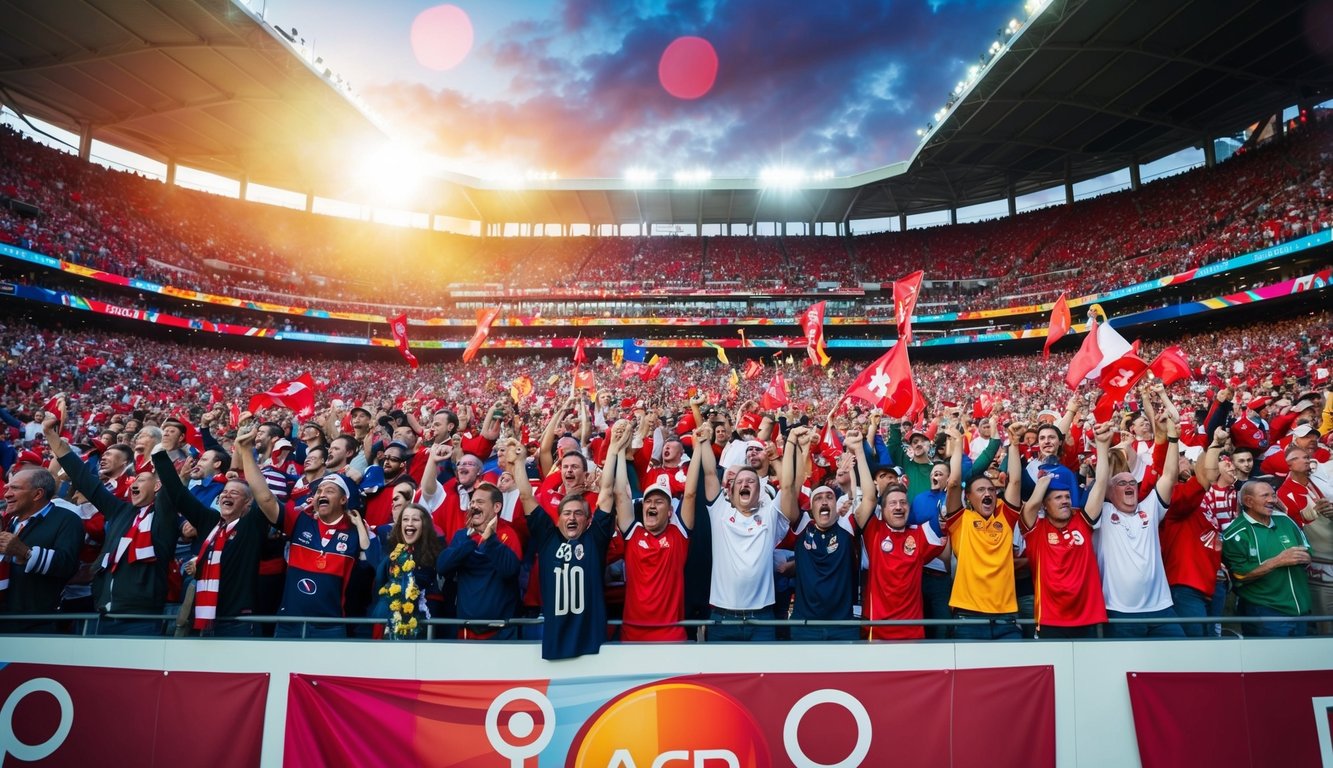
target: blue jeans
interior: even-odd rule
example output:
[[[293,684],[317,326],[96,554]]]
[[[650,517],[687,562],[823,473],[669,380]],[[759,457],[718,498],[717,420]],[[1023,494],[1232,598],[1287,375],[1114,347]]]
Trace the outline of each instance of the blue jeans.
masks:
[[[1022,639],[1022,633],[1015,622],[1016,614],[983,614],[955,608],[953,618],[969,620],[967,624],[953,626],[954,638],[960,640],[979,640]]]
[[[1306,633],[1306,623],[1293,620],[1274,622],[1259,622],[1243,623],[1242,628],[1243,634],[1247,637],[1303,637]],[[1285,614],[1272,608],[1244,600],[1240,607],[1240,615],[1252,617],[1283,617],[1292,618],[1289,614]]]
[[[777,638],[773,626],[738,625],[711,625],[707,627],[706,638],[708,642],[775,642]],[[770,606],[750,611],[738,611],[715,608],[711,608],[710,619],[717,621],[747,619],[758,619],[771,620],[772,614]]]
[[[1118,638],[1182,638],[1186,636],[1180,624],[1173,623],[1161,624],[1130,624],[1108,623],[1105,633],[1105,637]],[[1129,613],[1107,609],[1108,618],[1116,619],[1139,618],[1150,618],[1155,619],[1178,618],[1176,611],[1170,607],[1158,611]]]
[[[946,572],[929,569],[924,569],[922,579],[923,619],[948,619],[953,616],[949,604],[953,583],[952,576]],[[927,639],[949,639],[953,632],[954,627],[944,626],[925,626],[925,634]]]
[[[843,641],[854,641],[860,639],[860,628],[855,626],[791,626],[790,631],[790,640],[798,642]]]
[[[302,638],[304,629],[304,637],[310,639],[347,639],[346,627],[342,624],[320,624],[284,623],[276,625],[274,632],[274,638]]]
[[[121,620],[102,617],[98,619],[96,634],[101,635],[161,637],[163,633],[163,620]]]
[[[1213,595],[1206,595],[1201,591],[1185,585],[1172,585],[1170,589],[1176,615],[1183,618],[1220,617],[1225,603],[1226,582],[1218,582]],[[1218,624],[1186,623],[1181,626],[1187,637],[1213,637],[1219,634]]]

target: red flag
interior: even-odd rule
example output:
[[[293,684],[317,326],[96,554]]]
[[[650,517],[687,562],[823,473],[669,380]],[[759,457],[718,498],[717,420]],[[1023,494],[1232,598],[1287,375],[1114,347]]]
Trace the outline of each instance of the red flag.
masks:
[[[584,346],[584,341],[580,333],[575,343],[573,355],[573,362],[577,365],[582,365],[587,363],[587,357]]]
[[[650,367],[645,363],[630,361],[625,361],[622,366],[620,372],[623,380],[635,376],[642,376]]]
[[[234,372],[238,372],[247,368],[249,363],[247,357],[241,357],[228,362],[226,365],[226,370]]]
[[[218,404],[226,399],[223,390],[218,385],[212,385],[210,391],[210,406]]]
[[[1104,393],[1094,408],[1094,417],[1099,423],[1110,419],[1116,405],[1121,402],[1148,370],[1148,364],[1131,351],[1122,356],[1110,364],[1103,370],[1100,383]]]
[[[844,452],[841,439],[837,434],[830,420],[824,427],[820,434],[819,444],[815,448],[816,452],[823,456],[830,466],[833,466]]]
[[[761,410],[773,410],[789,403],[789,399],[787,394],[785,380],[780,369],[779,369],[761,396],[759,403]]]
[[[742,367],[742,377],[746,380],[751,380],[758,377],[762,373],[763,369],[762,363],[752,360],[747,360]]]
[[[389,320],[391,333],[399,351],[412,369],[417,369],[419,365],[417,358],[410,352],[407,334],[407,315],[403,313]]]
[[[229,406],[229,417],[230,425],[233,429],[238,425],[240,414],[240,409],[238,405],[232,402]]]
[[[995,397],[989,393],[981,392],[973,402],[973,418],[976,420],[987,418],[992,414],[995,403]]]
[[[1192,378],[1192,372],[1187,359],[1179,346],[1171,346],[1161,352],[1148,367],[1166,386],[1181,380],[1187,380]]]
[[[296,379],[289,381],[279,382],[272,390],[252,396],[247,409],[253,413],[267,406],[276,406],[288,408],[294,411],[299,419],[309,419],[314,413],[314,397],[315,385],[309,373],[305,373]]]
[[[1049,358],[1049,350],[1052,345],[1066,334],[1072,326],[1072,320],[1065,293],[1062,293],[1053,308],[1048,330],[1047,338],[1043,351],[1043,359]]]
[[[665,356],[654,355],[648,364],[647,369],[640,373],[640,378],[646,382],[655,379],[666,366],[669,361]]]
[[[1097,322],[1095,314],[1101,312],[1099,305],[1092,305],[1089,314],[1089,331],[1080,349],[1071,362],[1066,377],[1066,383],[1072,389],[1076,390],[1085,379],[1095,379],[1100,376],[1104,367],[1131,352],[1132,347],[1107,321]]]
[[[173,414],[171,418],[179,421],[182,426],[183,435],[186,443],[193,447],[201,453],[204,451],[204,445],[201,434],[198,430],[188,418],[187,412],[183,409],[177,409]]]
[[[579,390],[596,391],[596,386],[595,378],[592,370],[586,370],[576,367],[574,370],[574,386],[575,390]]]
[[[905,344],[911,342],[911,320],[924,275],[924,271],[918,271],[894,282],[894,298],[895,318],[900,342]]]
[[[889,417],[900,418],[909,413],[916,398],[906,344],[900,341],[858,376],[847,391],[847,397],[855,397],[883,410]]]
[[[499,306],[477,310],[477,325],[474,335],[467,345],[462,357],[462,362],[467,363],[474,359],[484,342],[488,338],[490,327],[500,312]]]
[[[809,307],[801,314],[799,321],[805,337],[808,357],[811,361],[825,367],[831,360],[825,351],[824,335],[822,328],[826,303],[822,301]]]

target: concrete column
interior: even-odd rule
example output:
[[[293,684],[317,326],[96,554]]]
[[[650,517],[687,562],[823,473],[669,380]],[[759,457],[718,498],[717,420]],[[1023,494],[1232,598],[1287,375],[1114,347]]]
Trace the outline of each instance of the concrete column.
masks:
[[[1137,192],[1141,187],[1142,183],[1141,178],[1141,167],[1138,161],[1137,157],[1134,157],[1129,167],[1131,184],[1131,189]]]
[[[91,156],[91,146],[93,138],[92,133],[92,126],[89,124],[83,124],[80,130],[79,153],[79,159],[85,162],[89,161]]]
[[[175,186],[176,182],[176,176],[177,166],[174,159],[168,159],[166,173],[166,185],[169,187]]]
[[[957,212],[957,208],[952,206],[949,210],[949,221],[951,225],[955,225],[958,223]]]
[[[248,188],[248,175],[243,174],[239,180],[238,199],[244,202],[247,198]]]
[[[899,231],[907,231],[908,228],[907,223],[907,215],[904,213],[900,213],[898,216],[898,225]]]
[[[313,208],[314,196],[312,192],[307,192],[305,196],[305,213],[313,213]]]
[[[1203,147],[1205,158],[1205,167],[1210,168],[1216,167],[1217,162],[1217,158],[1215,140],[1211,137],[1205,137],[1203,143]]]

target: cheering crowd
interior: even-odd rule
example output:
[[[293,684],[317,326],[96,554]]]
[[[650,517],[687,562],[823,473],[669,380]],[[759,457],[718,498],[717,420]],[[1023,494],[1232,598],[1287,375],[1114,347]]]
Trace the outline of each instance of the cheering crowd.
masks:
[[[593,360],[572,390],[569,360],[510,358],[426,365],[414,373],[385,363],[234,353],[11,320],[0,335],[6,353],[0,455],[6,479],[0,546],[0,611],[51,617],[4,620],[7,632],[71,631],[57,613],[97,613],[101,633],[423,638],[430,618],[456,620],[433,628],[436,637],[484,640],[540,635],[547,659],[593,653],[609,635],[624,641],[919,638],[922,627],[879,622],[953,618],[960,625],[928,627],[934,638],[1216,635],[1228,615],[1250,636],[1329,630],[1289,619],[1333,613],[1333,489],[1328,475],[1333,337],[1325,313],[1174,339],[1194,368],[1189,382],[1146,384],[1100,424],[1089,412],[1092,401],[1063,387],[1068,354],[914,362],[912,374],[927,406],[906,418],[890,418],[869,402],[844,397],[864,363],[801,366],[778,356],[744,381],[714,361],[673,361],[655,377],[626,377],[608,360]],[[749,620],[791,617],[799,622],[776,629]],[[713,619],[702,632],[677,624],[684,619]],[[364,615],[377,623],[340,623]]]

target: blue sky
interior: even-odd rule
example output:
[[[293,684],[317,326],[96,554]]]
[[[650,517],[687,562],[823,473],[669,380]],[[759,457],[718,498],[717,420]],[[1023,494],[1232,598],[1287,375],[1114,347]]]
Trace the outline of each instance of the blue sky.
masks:
[[[717,177],[754,177],[765,167],[779,165],[848,174],[906,159],[917,144],[916,134],[1010,18],[1023,18],[1022,1],[956,0],[881,2],[810,2],[806,0],[598,0],[454,2],[469,17],[474,35],[468,55],[455,67],[441,72],[423,65],[414,55],[410,37],[414,19],[437,3],[328,0],[249,0],[271,23],[297,31],[380,114],[405,143],[449,159],[455,168],[475,173],[489,166],[556,171],[561,177],[620,177],[628,167],[646,167],[668,174],[683,167],[706,167]],[[670,95],[658,81],[658,62],[668,43],[685,34],[706,39],[718,54],[714,87],[700,99],[684,100]]]

